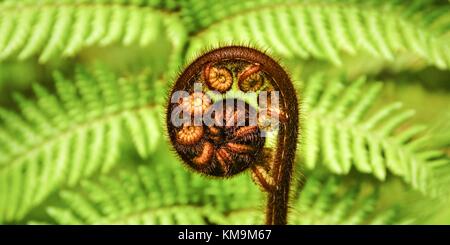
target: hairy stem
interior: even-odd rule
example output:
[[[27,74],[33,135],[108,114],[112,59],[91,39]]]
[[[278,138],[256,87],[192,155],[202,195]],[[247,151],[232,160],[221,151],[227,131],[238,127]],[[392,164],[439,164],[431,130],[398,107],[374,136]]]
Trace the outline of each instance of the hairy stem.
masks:
[[[276,187],[269,191],[266,209],[266,224],[271,225],[282,225],[287,224],[287,220],[289,197],[291,178],[293,171],[297,142],[298,124],[298,104],[295,91],[286,73],[282,74],[279,74],[281,78],[275,79],[281,95],[281,103],[287,119],[286,121],[281,121],[279,132],[277,145],[271,174]]]

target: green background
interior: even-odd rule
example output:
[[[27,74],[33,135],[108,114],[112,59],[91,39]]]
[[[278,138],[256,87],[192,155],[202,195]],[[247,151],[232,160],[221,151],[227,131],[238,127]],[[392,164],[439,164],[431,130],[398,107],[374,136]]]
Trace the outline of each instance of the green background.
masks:
[[[450,109],[450,2],[445,0],[388,0],[384,1],[342,0],[225,0],[219,1],[179,0],[0,0],[0,223],[11,224],[263,224],[265,196],[252,181],[248,172],[227,180],[205,178],[188,170],[170,149],[164,128],[164,107],[170,86],[186,64],[206,50],[225,45],[245,45],[263,50],[280,62],[290,74],[301,101],[301,126],[289,217],[289,224],[449,224],[450,220],[448,197],[450,176]]]

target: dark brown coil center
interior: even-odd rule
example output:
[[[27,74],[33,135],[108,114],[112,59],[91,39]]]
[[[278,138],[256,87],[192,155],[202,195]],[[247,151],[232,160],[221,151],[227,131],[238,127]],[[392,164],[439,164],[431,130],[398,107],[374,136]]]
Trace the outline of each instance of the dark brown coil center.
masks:
[[[248,168],[257,159],[261,152],[266,138],[260,136],[260,131],[253,119],[256,114],[256,110],[246,103],[237,99],[228,99],[219,101],[210,106],[205,115],[210,115],[208,126],[204,124],[199,126],[191,125],[188,126],[174,127],[170,133],[176,136],[176,142],[175,149],[189,166],[194,169],[208,175],[225,177],[234,175]]]

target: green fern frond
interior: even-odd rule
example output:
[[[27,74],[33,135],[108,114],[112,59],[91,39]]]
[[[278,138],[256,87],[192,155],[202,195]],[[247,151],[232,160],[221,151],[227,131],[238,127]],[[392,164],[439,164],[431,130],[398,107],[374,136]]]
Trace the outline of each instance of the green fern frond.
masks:
[[[208,14],[201,12],[203,17],[198,20],[205,21],[205,25],[212,22],[207,28],[195,34],[188,52],[189,57],[194,56],[206,46],[216,45],[226,43],[247,43],[263,47],[280,56],[288,58],[300,58],[304,59],[313,58],[327,60],[337,65],[342,65],[342,53],[352,54],[367,54],[392,62],[399,53],[410,53],[424,60],[429,64],[445,69],[450,66],[450,51],[449,20],[448,15],[441,13],[438,18],[433,20],[432,16],[416,14],[413,10],[409,16],[405,16],[404,9],[398,11],[394,8],[386,8],[382,5],[334,4],[322,4],[308,1],[308,3],[287,3],[270,5],[244,11],[240,14],[222,17],[227,8],[223,7],[214,11],[208,8]],[[253,1],[247,4],[236,4],[233,6],[252,6]],[[231,11],[239,8],[230,7]]]
[[[339,174],[347,174],[354,165],[359,172],[370,173],[380,180],[385,180],[388,170],[395,175],[400,176],[413,187],[427,194],[434,195],[448,184],[438,182],[436,176],[441,173],[450,166],[450,160],[439,148],[430,148],[427,143],[432,137],[425,133],[425,127],[419,126],[404,127],[405,123],[415,113],[410,110],[402,110],[400,102],[382,107],[369,117],[367,112],[373,105],[381,88],[381,84],[377,83],[364,87],[365,78],[349,84],[345,84],[340,81],[333,81],[327,84],[322,76],[316,76],[307,82],[304,94],[304,104],[305,116],[303,132],[304,142],[301,155],[308,169],[312,169],[322,162],[331,172]]]
[[[103,177],[96,181],[84,181],[78,191],[61,191],[60,196],[63,201],[61,205],[47,208],[47,212],[54,222],[60,224],[263,224],[263,217],[260,205],[264,198],[262,194],[250,180],[249,176],[245,175],[225,181],[221,180],[213,180],[198,176],[183,169],[177,161],[171,160],[167,162],[153,163],[138,167],[138,169],[124,171],[115,176]],[[293,206],[290,216],[293,224],[368,224],[377,223],[384,224],[401,223],[405,222],[404,218],[394,209],[384,212],[378,212],[375,207],[378,201],[378,193],[363,194],[359,185],[354,186],[344,193],[338,192],[345,184],[335,177],[330,178],[326,176],[313,175],[309,178],[300,196],[300,186],[295,186]]]
[[[335,177],[312,175],[308,179],[303,189],[299,185],[295,186],[294,195],[289,216],[290,224],[391,224],[406,223],[411,221],[406,219],[406,214],[401,214],[394,206],[386,211],[381,211],[376,208],[379,201],[377,190],[367,194],[364,193],[360,185],[356,185],[349,188],[339,179]],[[255,208],[249,209],[234,210],[222,216],[216,216],[217,220],[214,220],[215,223],[226,224],[263,224],[263,219],[259,210]],[[340,192],[345,188],[345,192]]]
[[[182,168],[181,164],[176,161],[152,163],[132,171],[122,172],[117,176],[100,178],[98,182],[82,182],[82,192],[62,192],[61,196],[65,205],[61,207],[54,207],[48,208],[48,213],[56,223],[63,224],[207,224],[209,219],[219,216],[233,209],[253,207],[260,203],[262,195],[250,180],[249,176],[245,175],[226,181],[220,180],[213,180],[192,174]]]
[[[211,25],[224,19],[260,9],[283,5],[288,5],[301,3],[306,4],[326,5],[355,6],[367,8],[382,8],[386,10],[395,11],[406,18],[413,17],[422,13],[427,13],[428,17],[424,24],[437,24],[440,20],[445,18],[445,13],[450,8],[438,0],[411,0],[407,2],[394,0],[387,0],[383,1],[375,0],[248,0],[244,2],[239,0],[214,1],[204,0],[185,0],[180,3],[181,9],[181,15],[183,20],[186,24],[188,30],[192,33],[201,31]]]
[[[20,219],[33,207],[45,199],[55,188],[66,185],[72,186],[85,176],[90,176],[98,171],[105,172],[111,169],[118,157],[121,143],[128,138],[133,142],[141,156],[146,157],[156,148],[160,133],[156,100],[159,92],[155,83],[149,83],[144,75],[131,78],[117,78],[109,72],[99,69],[93,77],[80,69],[76,75],[76,82],[67,81],[59,74],[55,75],[57,95],[52,95],[40,86],[33,87],[38,100],[30,100],[22,96],[16,96],[21,110],[20,114],[2,109],[0,111],[0,119],[4,122],[0,123],[0,222]]]
[[[295,200],[293,204],[295,208],[291,214],[291,223],[296,224],[395,224],[407,222],[394,206],[388,210],[384,211],[377,210],[376,204],[380,201],[377,190],[365,195],[360,185],[343,188],[343,183],[338,178],[326,176],[322,177],[309,178],[302,192],[297,192]],[[346,189],[345,193],[340,193],[341,189]]]
[[[153,7],[165,10],[175,10],[180,7],[179,0],[21,0],[22,3],[29,4],[106,4],[113,4],[138,6]],[[1,2],[17,2],[17,0],[2,0]]]
[[[162,35],[167,35],[173,47],[175,53],[179,52],[186,39],[186,33],[178,18],[172,14],[146,7],[132,6],[126,6],[118,4],[96,3],[89,3],[93,1],[65,1],[61,3],[57,1],[49,1],[45,5],[39,1],[24,2],[13,1],[0,3],[0,60],[15,58],[23,60],[35,55],[39,55],[39,62],[44,63],[55,56],[69,57],[75,55],[84,48],[92,46],[105,46],[115,43],[120,43],[124,45],[136,45],[145,46],[156,40]],[[85,4],[80,2],[90,2]]]

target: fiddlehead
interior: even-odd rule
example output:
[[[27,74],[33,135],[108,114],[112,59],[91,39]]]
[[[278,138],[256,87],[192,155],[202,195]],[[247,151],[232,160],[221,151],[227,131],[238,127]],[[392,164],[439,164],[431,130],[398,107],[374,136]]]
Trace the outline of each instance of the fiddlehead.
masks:
[[[206,175],[220,177],[230,177],[251,167],[253,180],[268,193],[266,224],[286,224],[290,184],[297,142],[298,124],[298,106],[295,91],[287,74],[278,63],[264,53],[248,47],[230,46],[213,50],[202,55],[186,68],[173,86],[170,96],[170,102],[167,108],[167,128],[171,143],[183,162],[196,171]],[[249,92],[258,95],[257,106],[239,98],[228,98],[228,91],[240,92],[244,98]],[[277,141],[275,147],[268,146],[266,142],[267,132],[275,132]]]

